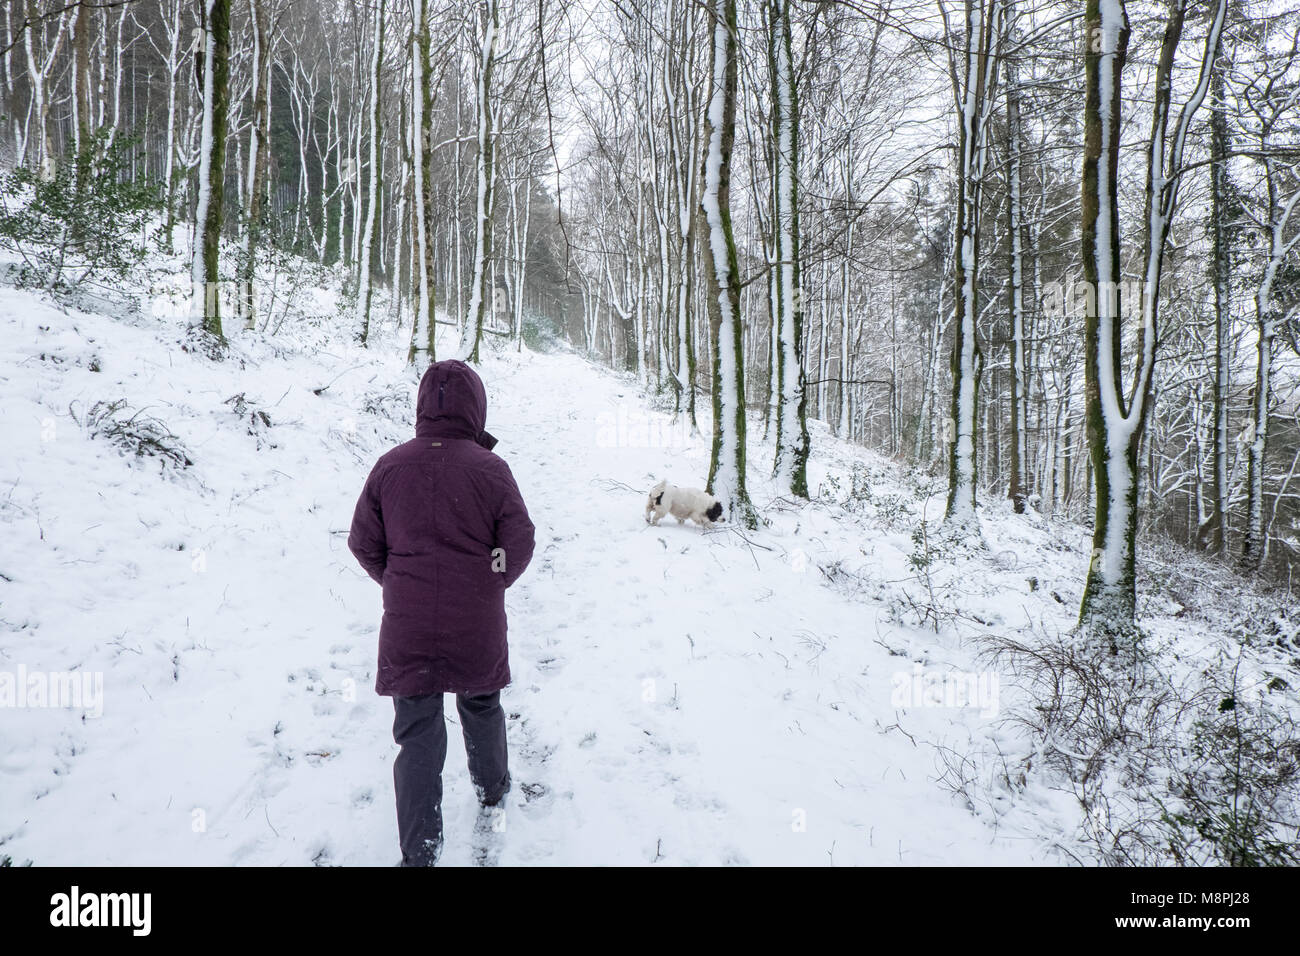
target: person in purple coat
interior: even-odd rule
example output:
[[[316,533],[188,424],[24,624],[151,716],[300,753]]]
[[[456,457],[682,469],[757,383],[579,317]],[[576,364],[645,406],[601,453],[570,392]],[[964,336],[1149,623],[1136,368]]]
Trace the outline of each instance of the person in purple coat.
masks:
[[[463,361],[441,361],[427,368],[417,394],[416,437],[378,458],[356,505],[347,545],[361,566],[383,589],[383,617],[380,631],[376,692],[395,701],[394,739],[401,749],[393,768],[403,866],[434,866],[442,849],[441,776],[448,746],[442,695],[456,693],[471,779],[482,808],[497,807],[509,789],[505,718],[499,692],[510,682],[504,593],[526,569],[534,551],[534,527],[508,465],[491,451],[497,440],[485,431],[487,396],[480,377]]]

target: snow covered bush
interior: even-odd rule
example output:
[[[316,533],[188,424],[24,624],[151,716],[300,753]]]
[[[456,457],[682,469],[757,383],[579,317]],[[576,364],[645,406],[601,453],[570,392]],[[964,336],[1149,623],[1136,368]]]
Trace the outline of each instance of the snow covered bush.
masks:
[[[412,420],[414,410],[411,389],[407,382],[399,381],[369,390],[363,396],[361,406],[363,413],[382,419],[387,419],[398,422],[407,422]]]
[[[131,178],[131,140],[108,143],[103,132],[48,169],[18,167],[0,175],[0,247],[16,252],[23,262],[16,284],[38,286],[59,297],[77,292],[88,280],[125,277],[144,260],[148,250],[144,229],[162,206],[160,186],[152,181]]]
[[[144,408],[132,413],[125,398],[111,401],[96,401],[79,422],[89,437],[107,440],[118,447],[122,452],[141,460],[146,457],[158,459],[161,468],[189,468],[193,462],[180,439],[175,435],[158,419],[144,414]]]
[[[1170,655],[1154,657],[1145,668],[1118,667],[1106,656],[1067,637],[1037,640],[987,638],[988,658],[1027,691],[1023,703],[1012,709],[1008,722],[1026,732],[1028,751],[1009,772],[1003,754],[993,776],[1004,781],[1017,780],[1016,790],[1035,772],[1050,787],[1073,795],[1081,812],[1075,838],[1098,863],[1121,866],[1182,865],[1296,865],[1300,860],[1300,745],[1294,714],[1294,701],[1261,672],[1250,649],[1242,645],[1196,672],[1188,672]],[[977,773],[949,773],[974,806]]]
[[[275,448],[275,443],[271,441],[268,435],[272,422],[268,412],[246,397],[243,391],[225,400],[224,404],[229,405],[236,416],[248,422],[248,434],[254,437],[259,452],[264,446]]]
[[[1169,851],[1179,865],[1300,866],[1300,759],[1300,728],[1291,716],[1270,705],[1268,698],[1272,685],[1250,700],[1238,683],[1237,669],[1212,671],[1214,677],[1232,676],[1216,708],[1194,723],[1185,766],[1178,766],[1171,782],[1173,798],[1163,805]]]

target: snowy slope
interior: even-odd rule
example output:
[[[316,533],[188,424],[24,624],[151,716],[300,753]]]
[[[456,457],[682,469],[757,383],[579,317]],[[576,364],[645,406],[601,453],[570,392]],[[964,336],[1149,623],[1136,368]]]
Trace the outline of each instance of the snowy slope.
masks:
[[[965,637],[986,630],[1065,630],[1073,622],[1087,541],[1081,529],[1006,514],[985,523],[986,550],[924,560],[942,498],[889,462],[816,431],[808,478],[824,499],[800,506],[777,498],[756,469],[749,480],[768,526],[752,534],[643,523],[644,493],[658,478],[703,485],[709,445],[654,414],[634,384],[569,354],[499,354],[484,362],[490,421],[538,526],[536,559],[509,597],[513,683],[505,692],[514,780],[502,864],[1059,864],[1052,834],[1071,825],[1069,799],[1042,787],[1009,811],[965,807],[942,786],[942,746],[975,753],[1008,746],[998,719],[1014,690],[985,671],[981,706],[935,706],[899,698],[899,679],[982,673]],[[344,543],[355,498],[375,456],[410,435],[417,374],[404,366],[394,332],[366,351],[304,324],[273,339],[237,332],[229,358],[218,364],[184,351],[180,322],[64,313],[31,294],[0,288],[0,333],[8,344],[0,371],[0,575],[0,671],[103,673],[102,717],[67,708],[0,708],[0,858],[52,864],[392,865],[396,860],[390,703],[372,692],[380,591],[355,565]],[[94,402],[120,398],[176,435],[193,463],[189,468],[129,457],[81,425]],[[474,800],[453,726],[444,797],[448,864],[469,864]],[[869,494],[842,508],[855,476],[869,476]],[[770,462],[770,450],[754,446],[750,463]]]

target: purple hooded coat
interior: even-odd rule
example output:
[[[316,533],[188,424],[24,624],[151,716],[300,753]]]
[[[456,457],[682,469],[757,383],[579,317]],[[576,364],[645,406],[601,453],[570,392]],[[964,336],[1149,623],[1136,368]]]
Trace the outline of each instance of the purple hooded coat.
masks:
[[[475,695],[497,691],[510,682],[504,594],[529,564],[534,548],[534,528],[509,467],[490,450],[497,441],[484,430],[487,401],[481,378],[463,361],[443,361],[430,366],[419,383],[415,439],[389,450],[374,465],[356,506],[347,545],[362,567],[383,589],[383,618],[380,633],[376,692],[385,696],[414,696],[445,692]]]

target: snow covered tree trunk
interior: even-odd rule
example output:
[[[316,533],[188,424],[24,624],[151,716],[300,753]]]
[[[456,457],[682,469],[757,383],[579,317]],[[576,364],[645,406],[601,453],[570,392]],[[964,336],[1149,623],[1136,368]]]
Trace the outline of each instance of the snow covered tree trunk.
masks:
[[[849,382],[853,378],[850,348],[852,319],[850,304],[852,290],[851,277],[851,265],[855,251],[856,219],[851,218],[845,227],[844,255],[840,262],[838,393],[837,435],[844,440],[851,440],[851,394]],[[852,208],[855,199],[854,186],[855,144],[854,130],[846,130],[842,158],[840,165],[846,208]]]
[[[86,5],[73,8],[70,21],[72,60],[71,80],[72,88],[71,103],[73,112],[72,121],[74,150],[79,154],[89,143],[94,124],[91,102],[91,35],[93,30],[92,9]]]
[[[689,218],[691,224],[683,225],[676,315],[678,356],[677,361],[678,371],[682,378],[681,388],[682,392],[681,408],[685,412],[691,433],[695,434],[698,430],[695,387],[697,372],[697,355],[695,345],[693,304],[695,297],[696,250],[695,239],[695,216],[683,213],[683,218]],[[679,201],[684,205],[689,202],[693,207],[696,201],[698,179],[693,173],[689,179],[687,196]],[[696,164],[687,162],[693,169]]]
[[[839,327],[839,338],[836,433],[843,440],[851,440],[851,401],[852,357],[850,351],[852,324],[851,300],[852,296],[851,264],[855,256],[856,218],[850,218],[845,227],[844,254],[839,263],[840,277],[840,293],[838,297]],[[855,199],[855,170],[856,158],[854,128],[850,127],[844,134],[844,144],[839,157],[839,169],[846,208],[852,209]],[[826,335],[829,341],[830,332],[827,328]]]
[[[1099,628],[1117,650],[1117,635],[1131,630],[1135,607],[1135,537],[1138,526],[1138,420],[1129,425],[1118,375],[1122,331],[1117,298],[1110,294],[1097,297],[1084,322],[1088,448],[1096,483],[1096,514],[1092,540],[1093,548],[1079,618],[1086,628]],[[1124,5],[1114,0],[1089,0],[1084,23],[1090,43],[1084,61],[1087,76],[1084,109],[1083,208],[1083,277],[1091,289],[1114,289],[1119,279],[1119,133],[1125,59],[1128,49],[1128,17]]]
[[[3,99],[0,103],[0,113],[7,119],[13,144],[13,151],[9,159],[12,166],[22,166],[25,162],[25,140],[22,123],[16,114],[17,98],[15,79],[14,32],[17,25],[23,22],[23,10],[16,4],[5,4],[0,10],[4,16],[4,30],[0,35],[3,39],[3,49],[0,53],[0,73],[3,81],[0,85],[0,89],[3,93]]]
[[[1231,257],[1225,221],[1228,215],[1226,154],[1229,149],[1223,71],[1221,67],[1215,70],[1213,79],[1214,105],[1211,117],[1211,203],[1212,263],[1215,303],[1215,369],[1212,381],[1212,434],[1209,513],[1197,532],[1197,540],[1201,547],[1214,554],[1224,554],[1226,545],[1226,512],[1229,498],[1228,475],[1228,452],[1229,432],[1227,392],[1231,381],[1231,348],[1229,336],[1231,324]]]
[[[1023,216],[1022,195],[1022,154],[1019,80],[1015,56],[1007,56],[1006,61],[1006,103],[1008,138],[1008,186],[1010,250],[1009,302],[1011,321],[1010,363],[1011,406],[1010,475],[1008,494],[1016,513],[1024,513],[1029,490],[1026,468],[1028,455],[1026,432],[1028,413],[1025,348]],[[1008,13],[1009,22],[1014,26],[1015,8],[1009,4]],[[1014,40],[1016,35],[1013,28],[1009,35]]]
[[[1137,371],[1126,403],[1120,378],[1123,298],[1121,292],[1118,174],[1122,76],[1130,33],[1124,0],[1088,0],[1084,23],[1090,42],[1085,56],[1086,82],[1082,220],[1084,278],[1095,299],[1085,319],[1086,414],[1088,439],[1096,486],[1096,513],[1092,554],[1080,614],[1080,624],[1086,635],[1109,643],[1110,652],[1131,659],[1137,655],[1135,542],[1138,517],[1138,453],[1151,400],[1163,255],[1177,202],[1182,156],[1190,120],[1206,95],[1227,3],[1220,0],[1206,43],[1199,84],[1182,109],[1172,138],[1168,136],[1174,58],[1181,34],[1187,0],[1172,0],[1156,71],[1151,133],[1148,145],[1143,241]]]
[[[474,260],[470,284],[470,297],[459,350],[460,357],[471,362],[478,362],[488,301],[488,263],[491,257],[495,174],[493,128],[493,112],[491,106],[491,88],[499,21],[498,0],[483,0],[477,92],[477,142],[478,146]]]
[[[411,201],[414,155],[411,143],[411,128],[406,86],[405,68],[408,64],[402,63],[403,76],[398,85],[402,90],[398,107],[399,124],[399,163],[401,175],[396,192],[398,198],[394,220],[391,280],[390,311],[392,325],[399,329],[402,324],[402,307],[407,289],[413,293],[413,316],[418,309],[418,292],[413,281],[415,271],[405,268],[415,263],[407,261],[406,249],[414,242],[413,230],[410,226],[414,216],[408,216],[408,205]],[[417,326],[413,318],[412,335]],[[381,211],[380,221],[384,218]]]
[[[434,283],[435,268],[431,217],[434,209],[433,156],[433,87],[429,73],[431,41],[428,5],[430,0],[417,0],[416,22],[411,52],[412,62],[412,134],[414,141],[414,219],[417,298],[408,361],[415,364],[419,352],[424,352],[427,364],[436,361],[434,307],[435,292]]]
[[[241,298],[245,329],[256,328],[255,289],[256,259],[263,215],[263,197],[266,192],[269,167],[271,48],[269,0],[249,0],[252,32],[252,103],[245,216],[245,237],[241,267]]]
[[[513,298],[512,302],[514,341],[516,351],[522,351],[525,314],[525,305],[524,296],[527,279],[529,234],[532,212],[532,170],[525,166],[522,178],[516,187],[517,192],[522,194],[522,200],[516,204],[516,254],[514,262]],[[521,204],[522,212],[517,211]]]
[[[1100,295],[1085,317],[1086,422],[1096,488],[1096,509],[1093,548],[1081,610],[1081,624],[1101,627],[1107,636],[1127,631],[1132,625],[1135,608],[1135,535],[1136,531],[1138,422],[1129,425],[1118,380],[1121,329],[1116,296]],[[1085,142],[1082,201],[1083,278],[1091,289],[1112,289],[1120,276],[1118,169],[1122,74],[1130,31],[1124,4],[1115,0],[1089,0],[1085,19],[1086,35],[1091,39],[1086,56]]]
[[[381,201],[380,142],[382,119],[382,106],[380,88],[385,20],[385,0],[377,0],[370,72],[369,125],[368,203],[362,237],[358,252],[358,285],[356,321],[358,329],[358,340],[363,346],[368,345],[371,306],[373,293],[372,262],[377,243],[376,222]],[[357,203],[360,208],[361,197],[358,189]]]
[[[701,209],[708,236],[707,296],[712,352],[712,395],[714,432],[707,489],[723,503],[728,519],[751,529],[758,524],[746,487],[746,423],[743,334],[739,310],[740,286],[730,207],[731,154],[734,140],[738,72],[736,60],[736,0],[712,0],[710,15],[712,46],[709,93],[705,118],[705,155]]]
[[[966,0],[964,41],[957,50],[963,61],[951,60],[954,99],[958,112],[958,168],[953,251],[955,315],[951,364],[952,386],[951,412],[944,431],[949,450],[949,488],[945,519],[962,528],[975,520],[977,477],[977,427],[978,387],[983,361],[977,335],[981,186],[987,159],[986,130],[996,76],[994,43],[1003,15],[1001,0]]]
[[[849,262],[853,252],[854,223],[850,222],[847,228],[846,243],[846,254],[840,265],[841,274],[840,317],[839,327],[838,398],[839,402],[837,435],[845,441],[852,440],[850,410],[851,395],[849,382],[852,378],[852,362],[850,348],[852,319],[850,306],[851,286]]]
[[[1300,206],[1300,190],[1294,156],[1286,157],[1280,140],[1295,132],[1296,107],[1300,102],[1300,92],[1292,80],[1299,55],[1295,42],[1288,48],[1271,46],[1266,33],[1257,48],[1267,60],[1260,77],[1252,80],[1253,92],[1242,100],[1244,118],[1251,128],[1251,144],[1256,152],[1263,202],[1243,203],[1243,212],[1253,223],[1264,256],[1254,295],[1256,364],[1250,419],[1246,427],[1246,512],[1241,551],[1241,566],[1245,571],[1258,571],[1267,555],[1269,542],[1265,522],[1265,475],[1273,385],[1273,350],[1277,332],[1287,328],[1292,346],[1298,348],[1295,332],[1300,305],[1296,292],[1294,255],[1300,247],[1300,229],[1294,226]]]
[[[645,311],[646,295],[646,269],[642,243],[646,224],[646,204],[644,200],[644,182],[639,182],[637,188],[637,198],[634,230],[628,253],[634,268],[636,277],[630,318],[632,335],[629,344],[629,363],[636,375],[638,384],[644,387],[648,382],[648,373],[646,357]]]
[[[1268,258],[1255,295],[1256,335],[1256,373],[1252,396],[1251,419],[1248,427],[1246,520],[1242,543],[1241,566],[1248,571],[1258,571],[1267,550],[1264,523],[1264,481],[1272,384],[1272,352],[1278,328],[1283,317],[1274,297],[1274,285],[1283,261],[1300,244],[1300,230],[1287,239],[1287,228],[1300,200],[1300,190],[1292,186],[1293,191],[1285,203],[1279,202],[1277,174],[1272,167],[1277,160],[1265,159]]]
[[[800,498],[808,498],[807,463],[809,456],[809,431],[807,427],[806,374],[803,370],[803,302],[798,183],[800,172],[800,100],[796,84],[790,24],[790,0],[770,0],[768,7],[768,64],[772,86],[772,177],[774,181],[775,208],[772,212],[772,238],[775,254],[775,334],[773,354],[776,383],[776,459],[774,472],[778,484]]]
[[[941,278],[936,284],[933,322],[924,335],[922,358],[921,403],[914,448],[916,460],[931,463],[938,461],[940,444],[936,409],[941,407],[942,397],[938,386],[942,361],[941,343],[952,314],[945,306],[945,292],[951,264],[952,244],[944,244],[938,274]]]
[[[63,43],[68,33],[72,17],[77,15],[78,8],[68,5],[57,15],[55,38],[48,48],[44,48],[45,22],[36,0],[28,0],[26,7],[27,19],[32,25],[24,25],[21,30],[28,66],[27,79],[31,87],[31,119],[34,129],[29,136],[35,136],[37,144],[36,162],[45,170],[54,160],[54,148],[50,136],[51,95],[48,83]]]
[[[168,43],[166,61],[168,79],[166,141],[164,163],[164,191],[165,213],[164,246],[168,254],[174,248],[176,173],[177,160],[176,130],[179,122],[178,111],[179,84],[178,75],[182,62],[181,36],[182,32],[183,0],[172,0],[168,9],[167,30]]]
[[[677,96],[669,97],[669,173],[675,179],[676,195],[675,238],[676,258],[676,301],[673,307],[673,342],[676,352],[676,376],[677,384],[676,414],[685,414],[691,433],[698,432],[698,422],[695,416],[695,348],[693,308],[695,295],[695,209],[699,202],[699,168],[691,158],[697,154],[699,126],[693,115],[695,97],[683,74],[685,69],[680,66],[673,75]],[[694,27],[694,17],[688,17],[688,27]]]
[[[351,152],[350,179],[351,218],[350,249],[347,260],[355,269],[361,255],[361,244],[364,233],[364,201],[362,175],[365,165],[363,158],[363,149],[365,138],[366,117],[372,114],[363,100],[357,108],[349,110],[349,139]],[[362,51],[359,46],[357,53],[357,76],[361,75],[362,68],[361,59]]]
[[[700,145],[699,95],[691,79],[691,71],[698,58],[699,17],[694,6],[687,2],[672,8],[673,21],[682,32],[677,43],[665,44],[663,76],[665,105],[668,112],[668,172],[672,180],[676,209],[673,238],[676,255],[676,299],[673,318],[677,391],[675,413],[686,415],[690,433],[697,433],[696,389],[697,363],[694,308],[696,293],[696,227],[700,185],[699,164],[695,161]]]
[[[202,103],[198,201],[196,209],[194,249],[191,274],[194,293],[192,322],[220,341],[224,339],[220,314],[220,275],[219,248],[223,222],[225,149],[228,117],[230,14],[230,0],[206,0],[202,28]]]

